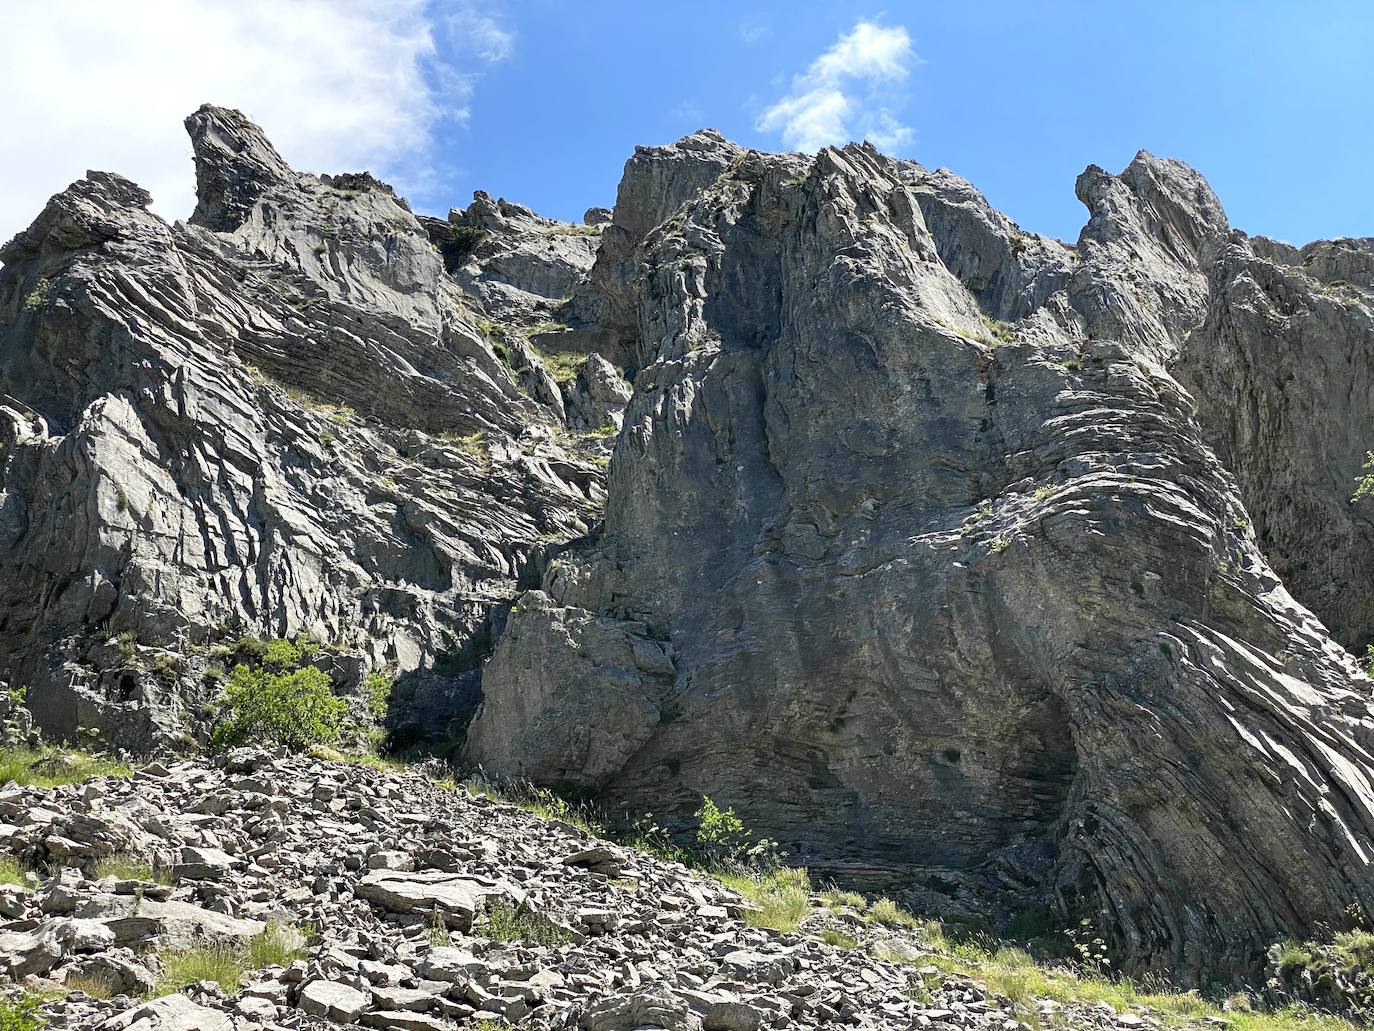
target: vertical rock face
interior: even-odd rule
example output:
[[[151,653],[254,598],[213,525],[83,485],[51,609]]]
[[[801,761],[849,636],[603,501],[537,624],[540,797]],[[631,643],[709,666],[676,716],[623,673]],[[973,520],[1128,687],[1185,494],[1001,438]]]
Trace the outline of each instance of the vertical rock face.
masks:
[[[1299,250],[1234,237],[1217,248],[1208,268],[1209,301],[1206,319],[1191,339],[1179,370],[1196,397],[1200,419],[1221,458],[1236,477],[1259,545],[1287,586],[1322,619],[1336,640],[1359,652],[1374,640],[1374,500],[1351,501],[1362,464],[1374,441],[1374,241],[1322,241]]]
[[[964,183],[852,146],[815,157],[735,155],[708,185],[659,193],[682,198],[676,210],[621,211],[637,193],[622,183],[616,225],[658,221],[613,279],[589,278],[585,311],[632,308],[641,368],[611,466],[604,536],[560,556],[518,606],[484,674],[484,705],[469,732],[467,756],[492,771],[595,792],[607,803],[685,817],[705,794],[740,807],[753,829],[783,841],[796,860],[857,884],[901,888],[919,909],[1009,911],[1038,902],[1101,928],[1120,962],[1187,981],[1260,967],[1267,943],[1374,905],[1368,844],[1374,824],[1370,682],[1280,582],[1253,539],[1242,492],[1214,446],[1221,433],[1168,371],[1216,318],[1213,265],[1232,242],[1220,204],[1191,168],[1142,153],[1120,177],[1089,168],[1077,185],[1091,218],[1075,249],[1020,232]],[[651,160],[669,170],[687,158],[663,147]],[[610,314],[615,349],[625,349],[625,319]]]
[[[0,668],[10,683],[29,687],[28,703],[46,730],[64,735],[92,726],[117,743],[147,748],[184,736],[205,693],[196,657],[209,644],[247,632],[273,637],[307,633],[355,655],[354,670],[394,662],[403,674],[403,691],[447,705],[472,687],[491,608],[531,575],[542,544],[585,533],[602,497],[600,469],[568,458],[549,436],[558,413],[523,394],[463,306],[424,230],[389,188],[364,175],[319,179],[289,170],[256,128],[236,112],[206,106],[188,119],[201,198],[191,224],[168,225],[145,210],[149,195],[115,174],[93,173],[54,198],[32,226],[0,249]],[[430,675],[437,661],[450,675]]]

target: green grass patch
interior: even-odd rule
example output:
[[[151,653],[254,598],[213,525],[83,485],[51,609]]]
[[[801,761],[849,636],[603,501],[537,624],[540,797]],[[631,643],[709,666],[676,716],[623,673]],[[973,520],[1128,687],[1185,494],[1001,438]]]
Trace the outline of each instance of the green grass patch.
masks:
[[[165,871],[154,871],[150,864],[136,856],[125,854],[120,854],[100,859],[96,864],[96,879],[111,877],[121,880],[137,880],[169,885],[173,883],[170,873]]]
[[[543,347],[534,347],[535,352],[558,383],[570,383],[576,380],[586,362],[587,354],[581,353],[552,351]]]
[[[25,878],[25,869],[16,857],[9,855],[0,856],[0,884],[16,886],[27,889],[31,887]]]
[[[862,895],[856,892],[836,889],[831,889],[822,893],[821,897],[823,904],[832,909],[846,907],[861,911],[866,908],[866,900]]]
[[[857,948],[857,939],[845,932],[833,927],[827,927],[820,932],[819,939],[829,945],[848,950]]]
[[[47,1026],[47,1022],[40,1013],[41,999],[25,992],[21,997],[10,999],[0,999],[0,1031],[38,1031]]]
[[[273,924],[244,943],[237,942],[204,940],[184,948],[159,951],[158,957],[164,967],[164,974],[153,993],[153,997],[176,993],[199,981],[213,981],[226,994],[232,995],[241,990],[247,972],[269,966],[285,966],[304,955],[303,936],[295,928]]]
[[[248,966],[254,969],[272,966],[284,967],[304,956],[305,935],[293,926],[270,923],[266,929],[249,939],[247,949]]]
[[[233,943],[220,941],[204,941],[184,948],[161,951],[158,955],[164,969],[163,975],[153,993],[154,997],[173,994],[201,981],[215,982],[225,994],[233,995],[241,989],[248,966],[247,949]]]
[[[128,776],[132,771],[128,765],[101,754],[53,748],[34,749],[22,748],[0,748],[0,785],[13,782],[21,786],[55,787],[78,782],[97,776]]]
[[[807,870],[803,868],[782,868],[764,872],[722,872],[715,875],[722,884],[736,891],[755,905],[757,909],[746,912],[745,919],[750,925],[785,932],[795,931],[803,918],[811,911],[810,896],[812,888]]]
[[[906,928],[911,929],[918,926],[918,921],[889,898],[884,897],[877,900],[870,906],[865,914],[865,920],[870,923],[874,923],[893,928]]]

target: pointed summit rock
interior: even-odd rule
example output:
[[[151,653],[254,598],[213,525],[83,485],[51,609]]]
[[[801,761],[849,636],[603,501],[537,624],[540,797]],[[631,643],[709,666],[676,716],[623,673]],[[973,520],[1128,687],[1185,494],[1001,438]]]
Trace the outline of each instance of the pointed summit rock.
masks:
[[[258,127],[238,110],[206,104],[184,120],[193,145],[198,203],[190,221],[217,232],[231,232],[241,225],[260,196],[275,184],[293,182],[297,176]]]

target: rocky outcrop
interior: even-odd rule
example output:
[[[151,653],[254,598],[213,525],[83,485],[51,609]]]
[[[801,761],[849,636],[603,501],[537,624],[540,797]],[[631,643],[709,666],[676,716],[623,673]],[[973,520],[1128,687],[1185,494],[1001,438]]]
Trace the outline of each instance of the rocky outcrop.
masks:
[[[739,807],[752,827],[783,842],[795,860],[853,884],[902,888],[918,910],[1000,912],[1041,904],[1101,928],[1118,963],[1190,982],[1262,967],[1267,944],[1374,906],[1366,841],[1374,828],[1374,724],[1368,679],[1284,587],[1252,538],[1244,495],[1212,444],[1217,436],[1169,370],[1213,317],[1211,267],[1231,239],[1217,199],[1191,168],[1141,153],[1120,177],[1092,167],[1077,183],[1091,218],[1075,248],[1026,236],[957,180],[887,160],[866,146],[822,151],[813,161],[715,149],[718,179],[629,211],[648,167],[674,169],[700,152],[698,138],[631,161],[614,218],[623,227],[658,220],[607,286],[608,235],[585,291],[602,291],[612,350],[628,355],[627,324],[642,365],[611,466],[604,536],[561,555],[517,607],[484,677],[485,704],[469,733],[467,757],[496,773],[596,792],[609,806],[685,817],[704,794]]]
[[[595,261],[587,279],[560,311],[560,317],[576,331],[576,338],[562,342],[572,349],[595,351],[619,367],[636,369],[653,358],[639,347],[632,282],[639,270],[638,248],[652,230],[674,213],[696,193],[712,185],[725,170],[744,153],[714,130],[704,130],[686,137],[670,147],[638,147],[626,163],[611,220],[603,224]]]
[[[1287,587],[1320,617],[1337,641],[1361,653],[1374,639],[1374,499],[1352,500],[1367,453],[1374,448],[1374,247],[1370,241],[1323,241],[1298,250],[1236,235],[1217,248],[1206,272],[1209,295],[1206,318],[1187,344],[1180,375],[1193,391],[1205,434],[1238,483],[1257,544]]]
[[[416,218],[388,186],[364,172],[317,177],[292,170],[242,114],[208,106],[189,118],[200,200],[189,223],[165,224],[133,182],[97,171],[60,193],[0,257],[0,674],[50,734],[96,733],[135,750],[192,745],[214,686],[209,650],[240,635],[316,637],[335,687],[347,693],[382,665],[399,672],[392,727],[455,741],[480,696],[465,755],[495,775],[554,784],[681,827],[707,793],[808,865],[846,883],[901,892],[913,909],[1001,918],[1043,907],[1100,930],[1118,964],[1192,983],[1261,969],[1272,942],[1373,912],[1374,725],[1369,682],[1346,652],[1371,636],[1367,500],[1349,502],[1367,449],[1371,250],[1368,240],[1290,246],[1237,234],[1205,181],[1188,166],[1141,152],[1119,176],[1091,166],[1076,183],[1090,218],[1074,246],[1021,231],[960,178],[853,146],[808,157],[747,152],[708,130],[630,158],[610,217],[595,209],[576,227],[483,194],[447,220]],[[493,900],[529,901],[531,881],[428,851],[348,881],[354,910],[417,928],[427,916],[464,935]],[[557,1018],[585,1028],[659,1021],[729,1027],[739,1001],[644,994],[639,973]],[[270,1002],[339,1021],[387,1008],[362,970],[269,988]],[[136,822],[105,825],[79,814],[28,848],[41,861],[76,867],[139,842]],[[425,970],[464,971],[463,1011],[426,1001],[420,1028],[487,1009],[488,995],[542,1002],[441,954]],[[260,876],[200,828],[176,859],[188,880]],[[14,928],[12,971],[66,962],[69,932],[41,922]],[[820,1025],[856,1015],[804,984],[778,1009]],[[118,937],[144,926],[108,899],[97,917]],[[159,926],[190,926],[180,898],[154,899]],[[577,934],[615,926],[598,899]],[[142,983],[122,952],[105,964],[122,983]],[[726,965],[782,971],[778,955]],[[335,868],[305,871],[333,893]],[[261,916],[227,902],[226,920]]]
[[[390,662],[403,674],[397,698],[428,731],[457,712],[450,703],[475,689],[475,668],[491,632],[491,610],[537,574],[543,547],[587,532],[603,498],[601,468],[569,456],[554,440],[560,411],[523,392],[464,303],[424,230],[388,187],[363,174],[317,179],[288,169],[256,127],[236,112],[207,106],[189,118],[201,200],[191,224],[169,225],[147,211],[148,194],[118,175],[94,172],[53,198],[32,226],[0,249],[0,669],[11,685],[28,688],[28,702],[42,728],[60,736],[93,727],[114,743],[142,749],[184,740],[212,686],[201,678],[207,646],[248,633],[270,638],[307,634],[356,656],[355,675]]]
[[[570,297],[592,268],[601,232],[594,224],[575,225],[541,217],[525,207],[478,191],[468,208],[451,211],[448,222],[432,230],[458,285],[481,305],[488,317],[507,323],[529,325],[552,321],[555,309]]]

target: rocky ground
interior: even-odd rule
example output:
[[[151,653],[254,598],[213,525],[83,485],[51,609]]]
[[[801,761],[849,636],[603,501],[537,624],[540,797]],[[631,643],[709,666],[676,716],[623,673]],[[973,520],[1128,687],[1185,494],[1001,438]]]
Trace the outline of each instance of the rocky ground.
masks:
[[[642,1028],[745,1030],[767,1027],[1012,1028],[1042,1012],[1076,1027],[1139,1027],[1155,1019],[1101,1005],[1014,1004],[970,978],[928,965],[914,931],[878,930],[883,949],[863,951],[749,925],[750,902],[708,876],[587,834],[579,827],[409,772],[247,749],[208,761],[154,763],[133,774],[52,788],[12,787],[0,794],[0,836],[11,859],[42,873],[0,892],[0,962],[12,982],[49,998],[42,1010],[52,1027],[139,1031],[237,1031],[352,1025],[422,1031],[496,1024],[614,1031]],[[148,1001],[196,948],[257,955],[263,937],[276,938],[284,965],[245,970],[241,989],[227,994],[209,980]],[[820,910],[803,928],[857,922],[850,910]],[[877,960],[874,951],[910,961]]]

